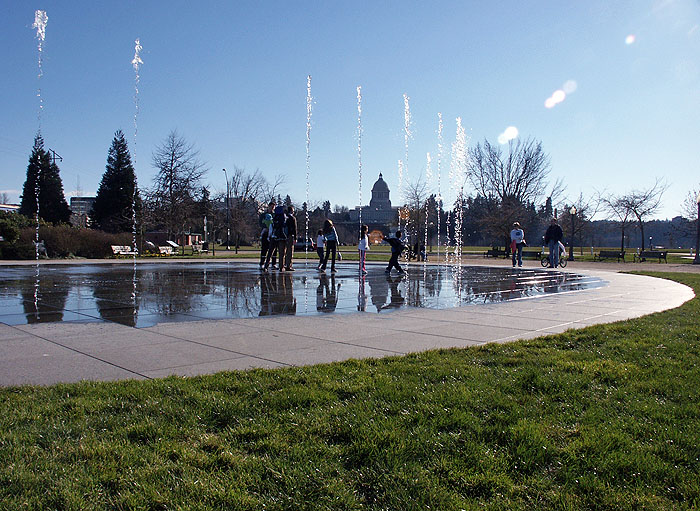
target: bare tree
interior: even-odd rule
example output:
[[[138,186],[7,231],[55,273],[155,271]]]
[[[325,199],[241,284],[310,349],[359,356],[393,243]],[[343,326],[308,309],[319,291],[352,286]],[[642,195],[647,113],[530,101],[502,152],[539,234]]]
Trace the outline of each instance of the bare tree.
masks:
[[[617,224],[621,231],[620,251],[625,251],[625,233],[629,226],[633,220],[633,215],[626,202],[620,197],[612,195],[600,196],[600,201],[602,208],[606,211],[613,221]]]
[[[10,199],[9,194],[5,192],[1,192],[0,195],[0,203],[5,204],[9,204]]]
[[[591,220],[598,212],[602,205],[600,198],[595,196],[586,199],[581,192],[578,198],[570,201],[571,203],[563,204],[560,217],[560,222],[565,233],[572,239],[578,238],[578,244],[582,253],[583,245],[583,236],[590,232]],[[572,215],[571,210],[573,206],[575,209],[572,222]]]
[[[192,220],[192,216],[197,200],[197,196],[201,188],[200,182],[207,170],[205,164],[199,160],[199,152],[181,136],[175,131],[171,131],[162,144],[156,148],[152,156],[152,164],[157,170],[153,188],[148,195],[149,201],[156,215],[164,224],[169,236],[182,232]]]
[[[470,181],[477,193],[485,197],[494,196],[501,200],[516,200],[521,203],[538,203],[544,195],[547,185],[547,180],[551,169],[548,155],[542,150],[542,143],[531,139],[524,140],[518,139],[509,142],[507,155],[500,146],[493,146],[486,140],[470,149],[468,176]]]
[[[229,187],[230,193],[230,220],[235,240],[236,254],[239,249],[242,237],[253,237],[258,230],[258,213],[269,185],[258,169],[251,173],[234,166],[234,171],[230,179]]]
[[[698,221],[698,197],[700,197],[700,185],[696,190],[689,191],[682,203],[680,212],[683,217],[689,220],[694,221]]]
[[[641,250],[645,249],[644,220],[646,220],[660,209],[662,196],[669,186],[663,179],[657,178],[652,186],[648,188],[639,190],[634,190],[620,198],[624,206],[632,213],[636,220],[641,234]]]
[[[425,205],[429,195],[427,183],[423,180],[421,175],[416,181],[409,181],[405,188],[405,205],[408,210],[408,218],[407,229],[409,232],[405,233],[411,237],[422,240],[425,227],[425,218],[426,210]]]

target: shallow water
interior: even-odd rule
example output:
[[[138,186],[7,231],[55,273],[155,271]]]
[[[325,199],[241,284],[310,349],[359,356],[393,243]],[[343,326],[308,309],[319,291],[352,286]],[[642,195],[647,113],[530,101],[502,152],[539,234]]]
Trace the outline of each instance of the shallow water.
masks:
[[[120,264],[92,265],[42,265],[37,286],[35,267],[4,267],[0,269],[0,322],[10,325],[44,322],[88,322],[109,321],[137,327],[145,327],[165,322],[241,318],[282,315],[314,315],[352,313],[387,313],[393,310],[415,307],[438,309],[498,302],[553,293],[576,291],[606,285],[600,278],[548,270],[489,267],[463,267],[460,273],[451,268],[432,266],[411,266],[405,276],[385,275],[384,266],[368,265],[369,274],[359,278],[356,264],[340,264],[337,274],[321,274],[310,267],[304,271],[303,262],[295,272],[261,274],[255,264],[214,262],[210,263],[146,263],[135,266]],[[132,298],[136,282],[136,299]]]

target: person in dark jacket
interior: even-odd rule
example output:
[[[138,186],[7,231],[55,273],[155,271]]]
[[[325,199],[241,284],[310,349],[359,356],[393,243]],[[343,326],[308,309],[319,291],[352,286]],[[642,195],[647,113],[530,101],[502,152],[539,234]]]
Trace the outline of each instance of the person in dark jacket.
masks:
[[[556,268],[559,264],[559,255],[560,247],[559,245],[563,238],[563,233],[562,229],[558,224],[556,218],[552,218],[549,226],[545,234],[545,238],[544,240],[549,249],[549,264],[551,268]]]
[[[390,273],[392,268],[396,268],[399,273],[403,274],[404,271],[397,261],[402,252],[407,248],[402,239],[401,238],[403,233],[399,230],[397,230],[394,238],[383,238],[391,247],[391,255],[388,266],[385,271],[386,275]]]
[[[292,260],[294,248],[294,244],[297,238],[297,218],[294,216],[295,210],[294,206],[290,205],[287,211],[286,228],[287,226],[287,235],[285,257],[284,265],[287,271],[294,271],[292,264]]]

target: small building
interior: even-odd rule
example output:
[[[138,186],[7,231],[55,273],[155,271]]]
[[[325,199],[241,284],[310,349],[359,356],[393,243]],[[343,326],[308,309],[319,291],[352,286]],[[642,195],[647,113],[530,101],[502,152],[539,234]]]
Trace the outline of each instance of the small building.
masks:
[[[97,197],[75,196],[70,198],[70,203],[69,205],[71,213],[70,220],[71,225],[78,227],[88,227],[91,222],[90,216]]]

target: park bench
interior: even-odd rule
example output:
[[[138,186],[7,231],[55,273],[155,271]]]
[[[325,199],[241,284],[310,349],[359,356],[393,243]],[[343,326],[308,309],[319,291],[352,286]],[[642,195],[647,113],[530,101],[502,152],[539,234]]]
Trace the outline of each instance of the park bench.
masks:
[[[601,261],[608,258],[616,258],[618,263],[621,259],[625,263],[625,251],[605,250],[601,250],[599,253],[595,254],[593,260],[596,261]]]
[[[484,253],[484,257],[489,257],[500,258],[498,257],[506,258],[508,255],[505,250],[502,250],[499,248],[494,247],[494,248],[488,250]]]
[[[116,257],[125,256],[129,256],[138,255],[138,251],[133,250],[131,246],[125,246],[111,245],[111,250],[112,248],[113,253]]]
[[[662,258],[667,264],[667,251],[649,250],[643,250],[639,254],[635,254],[634,259],[635,262],[642,262],[649,258],[658,258],[659,264]]]
[[[541,251],[527,251],[523,250],[522,254],[522,258],[525,259],[531,259],[540,260],[541,256]]]
[[[160,246],[158,247],[159,251],[159,255],[166,256],[173,255],[173,248],[170,246]]]

